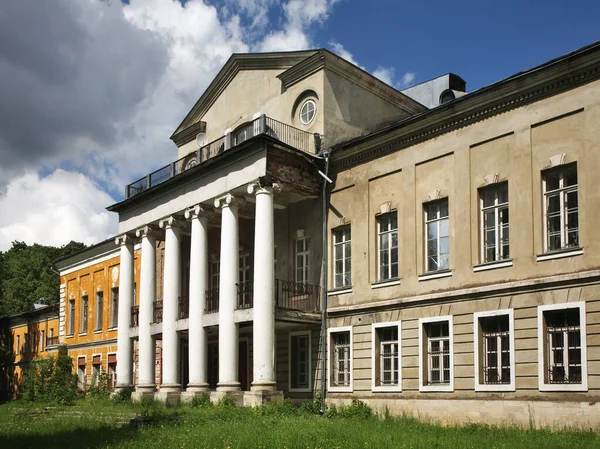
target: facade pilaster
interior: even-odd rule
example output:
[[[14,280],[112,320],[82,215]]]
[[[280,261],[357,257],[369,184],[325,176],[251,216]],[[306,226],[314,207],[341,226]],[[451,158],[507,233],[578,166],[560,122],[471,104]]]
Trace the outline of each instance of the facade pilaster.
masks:
[[[238,200],[230,194],[220,197],[214,201],[215,208],[221,208],[221,233],[219,299],[219,380],[217,386],[217,391],[240,391],[240,386],[238,375],[238,328],[234,320],[234,312],[236,307],[237,293],[237,285],[239,273],[239,245],[238,222]]]
[[[127,388],[132,386],[132,342],[129,335],[131,308],[133,304],[134,278],[134,243],[132,237],[127,234],[119,235],[115,240],[115,244],[120,246],[119,287],[118,318],[117,345],[117,365],[116,369],[117,377],[117,389]]]
[[[206,291],[208,287],[208,216],[213,213],[198,205],[185,211],[185,218],[191,221],[190,271],[189,298],[189,338],[188,342],[189,354],[189,382],[186,389],[186,394],[192,396],[200,392],[208,391],[209,386],[207,379],[207,364],[208,360],[207,353],[208,349],[206,332],[203,326],[203,320],[206,298]]]
[[[155,359],[155,346],[150,327],[153,315],[153,304],[156,299],[156,239],[158,235],[158,230],[150,226],[146,226],[136,231],[136,236],[141,239],[141,258],[140,291],[138,328],[139,332],[138,343],[138,383],[136,387],[136,396],[153,395],[156,388],[154,363]]]

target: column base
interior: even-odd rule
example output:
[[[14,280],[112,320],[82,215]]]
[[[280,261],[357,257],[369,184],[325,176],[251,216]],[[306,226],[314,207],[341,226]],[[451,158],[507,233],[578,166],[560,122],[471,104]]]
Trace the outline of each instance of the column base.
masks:
[[[213,404],[218,404],[221,399],[226,396],[234,398],[236,406],[244,406],[244,394],[246,393],[240,390],[234,391],[231,390],[227,391],[210,391],[210,399]]]
[[[251,391],[276,391],[277,387],[275,381],[255,381],[257,382],[252,382],[251,387]]]
[[[141,401],[145,397],[154,398],[156,391],[156,387],[153,383],[148,385],[137,385],[135,390],[132,394],[132,401],[137,402]]]
[[[172,405],[178,404],[181,396],[181,386],[178,384],[165,384],[160,386],[160,390],[154,396],[157,401]]]
[[[232,392],[239,391],[241,390],[241,386],[240,382],[232,381],[230,382],[219,382],[217,385],[217,391],[220,392]]]
[[[254,407],[259,406],[269,402],[274,402],[283,401],[284,398],[283,391],[279,390],[255,390],[251,391],[245,391],[243,398],[243,406]]]
[[[185,391],[181,392],[181,400],[184,402],[191,402],[196,397],[200,398],[210,393],[209,386],[206,382],[203,384],[189,384]]]

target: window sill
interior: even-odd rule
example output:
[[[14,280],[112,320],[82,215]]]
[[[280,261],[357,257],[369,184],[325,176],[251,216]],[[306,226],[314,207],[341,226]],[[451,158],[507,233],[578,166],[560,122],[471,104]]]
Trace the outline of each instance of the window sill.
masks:
[[[85,332],[79,333],[78,336],[85,336],[89,333],[87,331]]]
[[[402,392],[402,389],[400,385],[393,386],[391,385],[389,386],[372,386],[372,392],[379,393],[383,393],[387,392],[392,393]]]
[[[328,392],[333,392],[331,393],[340,392],[353,392],[353,390],[352,386],[329,386],[328,388]]]
[[[513,259],[506,259],[502,260],[484,263],[478,264],[473,266],[473,272],[477,272],[497,269],[509,267],[513,266]]]
[[[453,273],[452,270],[439,270],[441,271],[428,272],[418,276],[418,280],[420,281],[424,281],[441,278],[450,277],[451,277]]]
[[[350,286],[346,287],[338,288],[337,289],[331,290],[327,292],[327,296],[334,296],[344,294],[352,293],[353,291],[352,287]]]
[[[67,335],[64,337],[68,339],[70,338],[74,338],[74,334],[69,334],[71,335]]]
[[[114,331],[118,330],[118,326],[114,326],[107,329],[109,331]]]
[[[96,329],[98,330],[94,330],[94,334],[100,334],[102,333],[102,329]]]
[[[539,391],[547,391],[564,392],[575,391],[580,392],[584,392],[588,391],[587,383],[575,384],[567,384],[569,383],[561,384],[552,384],[540,383],[539,387]]]
[[[479,385],[475,385],[475,392],[512,392],[516,391],[515,384],[481,384]]]
[[[371,289],[376,289],[386,287],[400,285],[402,281],[398,278],[393,278],[395,279],[392,279],[381,281],[371,284]]]
[[[423,385],[419,387],[419,391],[422,392],[453,392],[454,388],[453,384],[441,384],[437,385]]]
[[[312,392],[312,388],[308,387],[310,388],[291,388],[290,387],[289,392],[294,393],[310,393]]]
[[[585,254],[583,248],[570,248],[570,249],[555,251],[537,255],[537,262],[545,261],[581,255]]]

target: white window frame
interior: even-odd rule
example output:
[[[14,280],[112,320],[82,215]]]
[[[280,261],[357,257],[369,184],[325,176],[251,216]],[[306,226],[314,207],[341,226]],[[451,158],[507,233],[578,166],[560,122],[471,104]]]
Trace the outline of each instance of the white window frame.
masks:
[[[92,375],[91,379],[93,383],[94,386],[98,386],[100,378],[100,376],[102,373],[102,354],[100,353],[96,353],[92,354],[91,362],[92,366],[92,371],[91,375]],[[96,356],[100,356],[100,363],[99,365],[95,365],[93,362]],[[99,366],[98,375],[94,381],[95,370],[95,366]]]
[[[561,251],[577,250],[581,248],[580,215],[580,209],[579,202],[580,198],[579,191],[579,172],[576,164],[568,164],[559,167],[546,170],[542,172],[543,224],[543,245],[544,253],[551,253]],[[549,249],[548,222],[548,193],[546,188],[547,184],[547,174],[554,172],[559,172],[559,189],[551,191],[555,194],[558,194],[560,199],[560,207],[561,247],[556,249]],[[567,246],[568,235],[566,225],[567,225],[568,213],[565,202],[565,194],[573,191],[577,192],[578,204],[577,210],[578,220],[577,234],[578,238],[578,246]],[[565,172],[574,167],[577,177],[577,184],[573,186],[564,187],[564,176]]]
[[[110,318],[109,329],[114,329],[118,327],[118,315],[119,293],[119,289],[120,288],[116,287],[111,288],[110,305]]]
[[[104,301],[104,297],[103,292],[104,291],[100,290],[96,292],[95,315],[95,327],[94,332],[101,332],[103,329],[103,319],[104,315],[103,313]]]
[[[350,223],[342,226],[332,229],[333,251],[332,250],[333,266],[333,283],[335,289],[350,288],[352,287],[352,276],[351,267],[349,271],[347,268],[346,261],[347,248],[350,247],[350,261],[352,256],[351,245],[352,244],[351,227]],[[338,286],[337,277],[336,250],[337,246],[342,246],[342,284]],[[345,238],[345,231],[347,228],[350,232],[350,237],[347,241]],[[337,236],[338,232],[341,234],[342,240],[338,241]],[[349,283],[346,283],[346,272],[348,275]],[[349,264],[352,266],[352,263]]]
[[[434,273],[446,271],[450,269],[450,238],[451,234],[450,229],[450,222],[449,218],[450,214],[450,206],[448,197],[437,200],[428,202],[423,204],[424,230],[423,238],[424,242],[424,267],[425,273]],[[428,232],[428,226],[435,223],[437,230],[437,252],[438,268],[435,270],[429,270],[429,263]],[[439,268],[439,261],[442,254],[440,251],[440,224],[443,220],[447,220],[448,224],[448,254],[447,252],[448,260],[448,266],[443,268]],[[440,216],[432,219],[428,216],[428,209],[430,205],[436,204],[440,205],[445,202],[447,203],[448,216],[441,217],[441,209],[440,212]]]
[[[510,214],[509,207],[509,198],[508,181],[493,184],[480,189],[479,190],[480,220],[480,263],[485,264],[498,263],[510,260],[510,237],[508,243],[508,249],[509,253],[508,258],[501,258],[502,246],[501,242],[504,236],[504,230],[500,224],[501,213],[506,212]],[[486,240],[485,213],[489,211],[494,211],[495,254],[493,260],[486,260]],[[494,205],[484,206],[484,196],[487,191],[495,191]],[[506,187],[507,199],[506,203],[499,203],[499,197],[498,193],[500,189]],[[510,236],[510,218],[507,228]]]
[[[587,353],[586,324],[586,313],[585,302],[577,302],[537,306],[538,320],[538,378],[540,391],[588,391]],[[545,383],[545,373],[546,367],[544,362],[545,351],[547,351],[544,321],[544,312],[550,311],[570,309],[579,308],[580,320],[581,373],[582,379],[581,384],[557,383]]]
[[[424,325],[431,323],[448,321],[449,334],[448,339],[450,348],[449,349],[449,383],[445,384],[425,385],[423,380],[428,378],[429,374],[425,369],[429,370],[428,364],[420,363],[419,372],[419,392],[454,392],[454,360],[453,355],[454,351],[453,332],[453,319],[452,315],[446,315],[446,316],[423,318],[419,318],[419,360],[421,360],[428,355],[428,345],[429,342],[425,335],[424,329]],[[425,349],[424,344],[427,346]]]
[[[352,326],[344,326],[342,327],[334,327],[328,329],[328,348],[329,360],[333,360],[333,351],[332,334],[349,333],[349,340],[350,344],[349,351],[350,356],[349,365],[349,385],[345,386],[336,386],[332,384],[332,378],[334,374],[333,370],[331,368],[332,364],[330,362],[327,371],[327,387],[329,392],[353,392],[353,337]]]
[[[494,311],[478,312],[474,313],[473,317],[474,323],[474,346],[475,362],[474,366],[475,380],[475,391],[515,391],[516,387],[515,356],[514,327],[514,309],[503,309]],[[480,379],[481,365],[484,361],[480,359],[480,347],[483,343],[483,336],[479,322],[480,318],[498,317],[501,316],[508,316],[509,326],[509,336],[510,378],[509,384],[484,384],[485,379]],[[487,356],[484,353],[483,357]]]
[[[68,318],[67,325],[67,337],[71,337],[75,335],[75,299],[71,297],[68,301],[68,313],[67,320]]]
[[[219,286],[220,278],[220,260],[213,260],[210,264],[210,285],[211,289],[220,287]]]
[[[84,335],[88,333],[89,311],[89,298],[87,294],[81,296],[80,319],[80,331],[79,335]],[[85,305],[85,315],[84,312],[84,303]],[[85,297],[85,302],[84,300]]]
[[[290,392],[312,392],[312,385],[313,381],[312,374],[312,347],[311,330],[305,331],[294,331],[289,333],[288,342],[289,353],[288,364],[288,383]],[[292,337],[296,337],[299,336],[308,336],[308,388],[294,388],[292,385]]]
[[[307,236],[295,239],[294,241],[294,274],[296,283],[308,284],[310,275],[310,237]],[[299,252],[298,249],[298,243],[303,241],[303,246],[304,250]],[[303,279],[300,279],[298,272],[302,267]],[[299,256],[302,260],[302,265],[301,268],[298,264],[298,260]]]
[[[402,330],[401,321],[394,321],[392,322],[372,323],[372,348],[371,363],[372,391],[375,392],[402,392],[402,336],[401,332]],[[397,385],[376,385],[377,373],[377,368],[381,361],[381,357],[377,358],[377,343],[378,339],[377,335],[378,329],[387,328],[397,327],[397,332],[398,338],[397,343],[398,351],[398,372]],[[381,374],[381,367],[379,371]]]
[[[400,279],[399,241],[398,236],[398,215],[396,210],[387,213],[378,215],[376,218],[377,224],[377,278],[378,282],[389,281]],[[386,256],[389,268],[389,276],[384,278],[382,275],[382,239],[388,239],[388,246]],[[382,232],[381,229],[381,221],[396,218],[396,227]],[[397,276],[392,276],[392,253],[395,248],[396,254]],[[396,247],[392,246],[394,232],[396,236]]]
[[[317,112],[317,105],[315,100],[311,98],[307,98],[301,105],[299,111],[299,121],[304,125],[308,125],[313,121],[316,116]],[[312,105],[312,115],[307,119],[303,119],[304,111],[305,107],[308,107],[311,103]],[[309,115],[308,113],[307,116]]]

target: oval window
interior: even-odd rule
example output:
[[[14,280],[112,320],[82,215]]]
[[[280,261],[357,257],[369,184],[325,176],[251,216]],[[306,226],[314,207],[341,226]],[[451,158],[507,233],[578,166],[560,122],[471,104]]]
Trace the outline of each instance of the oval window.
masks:
[[[309,124],[314,118],[316,114],[316,104],[314,100],[308,98],[302,105],[300,111],[300,122],[305,125]]]

